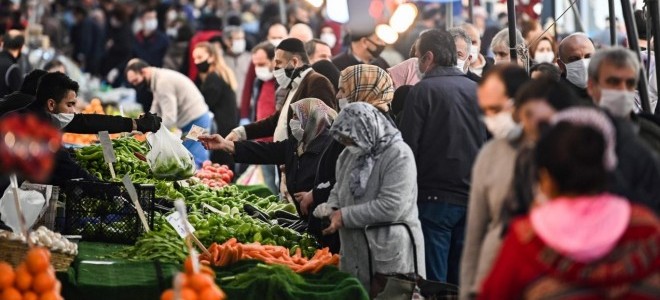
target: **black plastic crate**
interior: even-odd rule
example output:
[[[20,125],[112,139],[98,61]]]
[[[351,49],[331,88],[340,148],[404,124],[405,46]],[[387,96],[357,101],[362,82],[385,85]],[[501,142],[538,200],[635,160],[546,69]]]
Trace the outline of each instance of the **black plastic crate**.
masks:
[[[65,212],[62,233],[70,235],[81,235],[83,241],[103,242],[127,244],[133,244],[144,231],[140,218],[125,188],[122,183],[98,182],[73,180],[66,183],[62,189],[61,197],[65,198]],[[139,202],[144,212],[149,228],[153,229],[155,189],[154,185],[135,185]]]

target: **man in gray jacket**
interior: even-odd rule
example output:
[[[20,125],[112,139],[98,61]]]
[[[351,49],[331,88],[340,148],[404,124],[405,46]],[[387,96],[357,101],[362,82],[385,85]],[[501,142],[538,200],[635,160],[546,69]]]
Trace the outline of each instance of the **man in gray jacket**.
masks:
[[[418,47],[419,55],[419,69],[424,75],[423,79],[411,89],[406,100],[406,104],[401,116],[400,130],[404,140],[413,151],[417,167],[419,192],[418,197],[419,216],[424,234],[427,274],[429,279],[458,284],[460,256],[464,237],[466,210],[470,186],[471,169],[477,154],[486,137],[485,127],[480,120],[480,113],[476,93],[476,84],[456,68],[457,60],[457,52],[453,37],[448,32],[440,30],[430,30],[421,35]]]
[[[212,117],[209,113],[209,109],[201,93],[193,82],[186,76],[178,72],[149,66],[144,60],[134,59],[127,64],[126,71],[126,76],[129,83],[134,86],[136,90],[149,89],[153,94],[153,102],[149,112],[162,116],[162,124],[169,129],[178,128],[185,136],[194,124],[210,131]],[[204,161],[209,159],[209,153],[197,141],[187,140],[182,143],[192,153],[199,168]]]

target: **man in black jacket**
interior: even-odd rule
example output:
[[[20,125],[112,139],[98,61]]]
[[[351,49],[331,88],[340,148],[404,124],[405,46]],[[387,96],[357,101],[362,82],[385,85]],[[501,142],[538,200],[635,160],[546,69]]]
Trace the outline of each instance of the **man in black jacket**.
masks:
[[[480,113],[476,93],[476,84],[456,68],[457,52],[453,37],[447,32],[439,30],[430,30],[421,35],[419,45],[419,67],[421,72],[425,74],[424,78],[412,88],[408,95],[400,121],[400,128],[403,138],[413,151],[417,165],[418,203],[425,243],[427,277],[432,280],[458,284],[460,256],[465,230],[466,207],[468,200],[472,165],[480,148],[486,139],[485,129],[480,120]]]
[[[386,70],[391,66],[382,58],[380,56],[385,47],[385,43],[373,32],[365,34],[350,33],[350,38],[351,42],[347,50],[332,58],[332,61],[337,67],[341,71],[350,66],[361,64],[368,64],[375,65],[385,70]]]
[[[17,61],[21,53],[21,50],[25,41],[23,35],[17,30],[11,30],[3,36],[2,51],[0,54],[0,97],[4,96],[20,89],[23,79],[23,73],[18,64]]]
[[[595,53],[595,48],[593,43],[585,33],[575,33],[563,39],[559,46],[558,53],[559,57],[557,63],[561,71],[561,78],[560,82],[573,91],[583,103],[591,103],[590,97],[586,90],[587,86],[587,70],[591,56]]]
[[[36,94],[37,87],[40,77],[48,73],[46,71],[39,69],[35,69],[26,76],[19,90],[7,95],[4,98],[0,99],[0,117],[9,112],[25,108],[33,102]]]

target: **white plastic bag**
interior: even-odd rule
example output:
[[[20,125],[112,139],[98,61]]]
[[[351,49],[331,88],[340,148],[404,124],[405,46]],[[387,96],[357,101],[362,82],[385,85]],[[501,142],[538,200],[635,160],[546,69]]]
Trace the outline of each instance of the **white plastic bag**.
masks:
[[[161,123],[161,128],[156,132],[147,135],[147,140],[152,149],[147,153],[146,158],[155,177],[164,179],[175,180],[181,180],[189,178],[193,176],[196,170],[194,159],[192,155],[183,145],[181,139],[169,131]]]
[[[23,213],[25,217],[27,227],[31,228],[38,218],[46,202],[44,196],[40,192],[34,191],[27,191],[19,189],[18,190],[19,199]],[[14,233],[21,233],[21,229],[14,201],[13,189],[10,185],[5,191],[0,201],[0,208],[1,220],[12,229]]]

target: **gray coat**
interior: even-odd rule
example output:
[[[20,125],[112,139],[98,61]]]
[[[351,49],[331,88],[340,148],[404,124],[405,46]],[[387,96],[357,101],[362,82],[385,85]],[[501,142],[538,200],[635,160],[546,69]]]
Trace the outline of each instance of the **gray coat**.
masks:
[[[365,287],[369,288],[368,259],[363,230],[365,225],[385,222],[404,221],[411,227],[417,247],[419,274],[425,276],[425,265],[424,242],[416,203],[417,195],[416,166],[412,152],[405,142],[400,141],[389,146],[375,163],[363,198],[356,199],[352,196],[349,187],[350,173],[357,157],[346,149],[339,157],[336,167],[337,182],[329,197],[328,205],[342,209],[343,228],[339,230],[341,245],[341,253],[340,269],[357,277]],[[380,273],[410,273],[414,271],[412,244],[407,233],[402,226],[387,228],[381,228],[370,231],[369,238],[372,251],[374,271]]]

